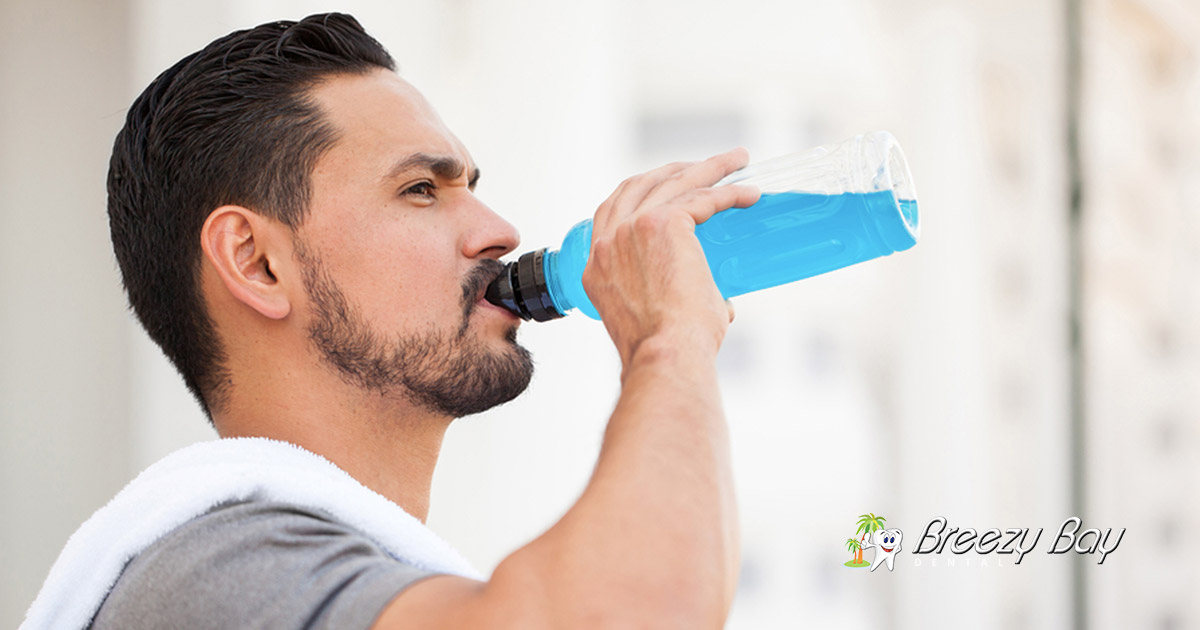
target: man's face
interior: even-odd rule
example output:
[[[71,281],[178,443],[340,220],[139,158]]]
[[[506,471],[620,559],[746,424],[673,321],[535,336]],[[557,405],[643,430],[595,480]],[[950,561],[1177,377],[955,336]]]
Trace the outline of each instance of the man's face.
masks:
[[[533,370],[529,353],[514,341],[519,319],[482,299],[484,287],[500,272],[496,259],[516,247],[519,238],[514,228],[475,198],[473,191],[478,172],[465,147],[449,132],[417,91],[392,72],[380,70],[361,76],[337,76],[312,91],[327,119],[338,131],[338,140],[313,169],[310,212],[296,235],[296,253],[310,300],[309,336],[320,356],[348,382],[380,394],[399,393],[427,409],[453,417],[476,413],[516,397],[528,384]]]

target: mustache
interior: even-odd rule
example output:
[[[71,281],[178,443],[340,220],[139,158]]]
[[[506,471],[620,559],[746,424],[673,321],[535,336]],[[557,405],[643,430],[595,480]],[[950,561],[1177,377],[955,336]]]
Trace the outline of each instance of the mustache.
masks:
[[[498,277],[504,269],[504,264],[494,259],[484,259],[466,275],[462,282],[463,329],[465,329],[467,320],[475,308],[478,295],[493,281]]]

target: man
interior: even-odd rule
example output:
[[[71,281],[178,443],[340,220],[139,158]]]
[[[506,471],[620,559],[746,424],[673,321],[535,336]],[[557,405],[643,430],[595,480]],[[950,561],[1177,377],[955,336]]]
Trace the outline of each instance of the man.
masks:
[[[427,513],[432,472],[449,422],[510,400],[525,388],[533,371],[529,355],[514,339],[519,320],[482,299],[484,288],[500,271],[498,259],[519,245],[516,230],[473,196],[480,170],[418,92],[395,74],[389,55],[349,16],[331,14],[262,26],[223,37],[163,73],[135,102],[113,150],[109,209],[114,245],[132,307],[205,408],[222,438],[268,437],[320,456],[422,522]],[[740,559],[727,439],[713,363],[732,314],[716,289],[692,229],[716,211],[757,201],[753,188],[711,185],[747,162],[742,150],[693,164],[672,164],[626,180],[595,213],[592,253],[583,282],[622,358],[621,390],[592,479],[576,504],[545,534],[508,556],[485,581],[407,564],[336,514],[265,500],[227,500],[147,543],[122,570],[90,624],[95,628],[191,627],[452,628],[720,627],[728,614]]]

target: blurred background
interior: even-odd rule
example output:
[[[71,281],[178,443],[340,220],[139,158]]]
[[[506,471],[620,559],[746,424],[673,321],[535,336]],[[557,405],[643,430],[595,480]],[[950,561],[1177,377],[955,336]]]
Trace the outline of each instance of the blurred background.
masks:
[[[553,0],[300,1],[3,0],[0,6],[0,627],[16,626],[69,534],[141,469],[177,447],[215,437],[175,373],[127,312],[108,238],[104,185],[109,149],[130,102],[160,70],[230,30],[331,10],[350,11],[394,54],[403,76],[422,89],[485,172],[478,194],[521,229],[524,249],[555,244],[625,177],[653,166],[744,145],[761,159],[885,128],[903,143],[920,194],[923,240],[908,252],[737,300],[738,316],[719,359],[732,437],[744,541],[744,567],[729,628],[1200,628],[1196,531],[1200,474],[1200,196],[1200,6],[1190,0],[793,0],[779,1]],[[521,329],[539,369],[525,397],[451,427],[435,480],[430,524],[485,571],[557,520],[586,484],[615,397],[619,365],[602,325],[580,316]],[[1016,566],[1012,556],[911,555],[924,526],[939,515],[959,528],[1044,528],[1038,547]],[[906,533],[894,573],[846,568],[859,514],[876,513]],[[1101,566],[1096,556],[1046,554],[1062,522],[1079,515],[1085,528],[1127,528],[1123,541]]]

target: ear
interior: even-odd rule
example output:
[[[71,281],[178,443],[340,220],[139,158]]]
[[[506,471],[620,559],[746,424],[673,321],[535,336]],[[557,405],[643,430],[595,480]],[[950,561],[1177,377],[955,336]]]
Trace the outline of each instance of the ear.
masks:
[[[201,245],[207,259],[212,264],[225,287],[234,298],[270,319],[282,319],[290,313],[290,301],[285,288],[272,270],[278,267],[284,256],[290,256],[290,239],[285,226],[241,206],[223,206],[210,213],[201,231]]]

